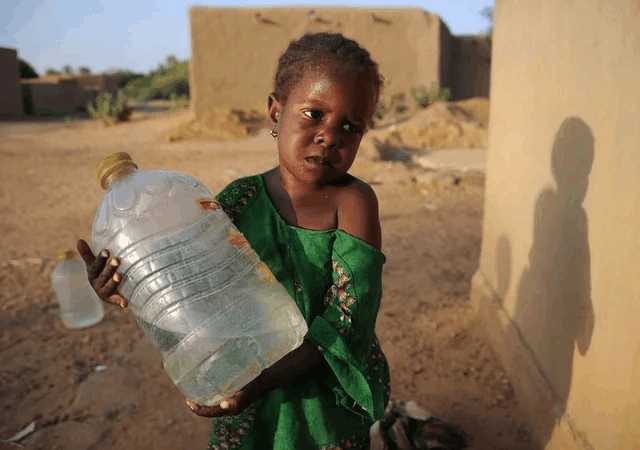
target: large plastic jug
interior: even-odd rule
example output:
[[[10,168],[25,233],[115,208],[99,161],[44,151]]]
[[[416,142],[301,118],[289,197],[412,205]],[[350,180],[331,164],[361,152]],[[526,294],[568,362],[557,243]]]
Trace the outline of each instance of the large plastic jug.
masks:
[[[85,264],[77,258],[75,252],[68,250],[58,255],[58,262],[51,275],[51,282],[60,310],[60,317],[63,323],[67,328],[74,329],[89,327],[101,321],[104,315],[104,311],[101,300],[97,296],[88,282]]]
[[[119,290],[129,301],[129,306],[145,333],[161,351],[165,370],[176,385],[187,398],[206,405],[213,405],[237,391],[282,357],[302,344],[307,328],[305,321],[293,300],[214,200],[210,191],[194,178],[175,172],[156,170],[140,171],[127,153],[116,153],[104,159],[98,169],[98,178],[106,192],[97,212],[92,229],[92,245],[94,252],[106,248],[121,260],[119,271],[124,275]]]

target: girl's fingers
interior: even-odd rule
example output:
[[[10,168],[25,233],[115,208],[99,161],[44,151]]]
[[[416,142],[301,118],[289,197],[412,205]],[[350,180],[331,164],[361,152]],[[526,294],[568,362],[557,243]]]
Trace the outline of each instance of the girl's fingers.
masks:
[[[190,409],[197,415],[205,417],[215,417],[233,415],[239,414],[242,410],[240,406],[240,402],[236,399],[235,396],[222,400],[219,405],[207,406],[198,404],[190,400],[185,400]]]
[[[128,302],[125,298],[118,294],[115,294],[110,296],[105,300],[106,302],[116,305],[124,309],[128,306]]]
[[[190,400],[186,400],[187,406],[197,415],[204,417],[215,417],[219,416],[226,415],[227,411],[223,409],[218,405],[210,406],[200,405]]]
[[[87,270],[88,278],[92,281],[99,277],[104,270],[106,266],[105,266],[110,255],[108,250],[104,249],[96,256],[91,264],[87,266]]]
[[[79,254],[85,263],[87,267],[91,266],[95,261],[95,257],[92,251],[86,241],[80,239],[77,243],[77,250]]]
[[[116,292],[122,280],[122,275],[116,271],[107,281],[97,292],[99,296],[106,299],[114,295]]]
[[[100,294],[104,287],[114,275],[114,274],[119,266],[119,262],[117,258],[111,257],[108,261],[104,266],[102,270],[94,282],[94,287],[99,294]],[[102,257],[102,251],[99,257]]]

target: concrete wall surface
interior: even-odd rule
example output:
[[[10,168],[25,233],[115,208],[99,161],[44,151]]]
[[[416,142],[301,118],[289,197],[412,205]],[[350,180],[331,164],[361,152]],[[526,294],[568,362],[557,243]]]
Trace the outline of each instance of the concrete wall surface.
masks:
[[[214,106],[266,110],[266,97],[272,90],[277,60],[290,42],[307,32],[327,31],[339,32],[357,41],[369,50],[386,79],[385,96],[405,92],[418,85],[430,86],[434,82],[440,83],[444,72],[441,51],[441,34],[448,35],[446,27],[439,18],[420,9],[292,8],[266,8],[260,9],[195,7],[190,10],[192,56],[190,66],[190,79],[192,107],[199,118]]]
[[[19,79],[19,68],[16,50],[7,48],[0,48],[0,116],[19,116],[23,114],[22,96],[21,95]]]
[[[491,81],[491,116],[487,171],[483,241],[480,266],[473,280],[472,299],[514,384],[514,389],[529,419],[539,448],[569,450],[574,448],[603,450],[640,449],[640,262],[640,2],[636,0],[565,0],[557,2],[496,1]]]

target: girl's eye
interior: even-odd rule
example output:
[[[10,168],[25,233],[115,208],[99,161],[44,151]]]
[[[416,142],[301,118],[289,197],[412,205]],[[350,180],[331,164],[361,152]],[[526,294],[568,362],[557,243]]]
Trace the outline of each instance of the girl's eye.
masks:
[[[322,117],[322,113],[320,111],[316,110],[306,110],[308,111],[303,111],[303,114],[307,117],[311,119],[316,120],[320,119]]]
[[[343,128],[346,132],[351,133],[357,133],[361,132],[361,129],[358,127],[348,122],[346,122],[343,126]]]

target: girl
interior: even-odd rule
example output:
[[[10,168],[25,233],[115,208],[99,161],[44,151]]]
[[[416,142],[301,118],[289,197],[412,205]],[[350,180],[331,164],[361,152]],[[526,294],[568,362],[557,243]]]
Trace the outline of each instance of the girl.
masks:
[[[217,200],[258,254],[295,300],[310,327],[305,342],[233,396],[212,407],[186,402],[196,415],[214,417],[209,449],[276,449],[280,450],[333,449],[368,449],[369,429],[373,422],[381,417],[389,397],[388,367],[374,331],[381,295],[381,273],[385,258],[381,252],[381,236],[376,195],[370,186],[348,173],[357,153],[360,142],[371,122],[382,84],[377,65],[357,43],[338,34],[319,33],[306,35],[291,43],[279,59],[273,92],[268,98],[268,113],[273,125],[271,133],[277,144],[279,165],[266,173],[240,179],[230,184],[217,196]],[[117,271],[119,261],[104,250],[95,258],[84,241],[79,241],[78,248],[86,263],[91,284],[103,300],[123,306],[128,302],[115,292],[122,277]]]

